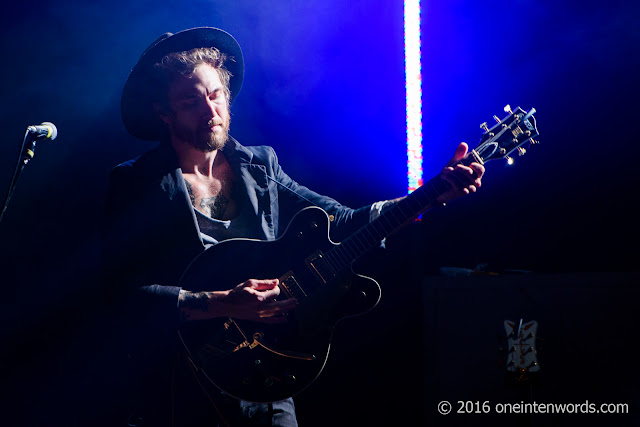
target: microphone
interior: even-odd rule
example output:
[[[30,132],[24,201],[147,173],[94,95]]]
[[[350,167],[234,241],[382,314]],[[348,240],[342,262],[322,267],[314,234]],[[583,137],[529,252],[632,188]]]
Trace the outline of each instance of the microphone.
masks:
[[[40,125],[34,126],[29,126],[26,131],[35,136],[36,139],[47,139],[54,140],[57,136],[57,128],[53,123],[49,122],[44,122]]]
[[[40,125],[28,126],[23,139],[21,151],[9,188],[2,206],[0,208],[0,220],[1,220],[6,210],[16,185],[17,180],[26,164],[34,157],[35,148],[37,139],[47,139],[54,140],[57,136],[57,128],[52,122],[44,122]]]

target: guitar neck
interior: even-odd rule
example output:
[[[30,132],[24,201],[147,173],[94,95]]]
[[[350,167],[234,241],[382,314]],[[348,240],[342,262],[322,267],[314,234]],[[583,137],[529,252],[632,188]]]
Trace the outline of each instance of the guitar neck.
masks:
[[[446,192],[452,187],[438,175],[422,186],[384,211],[378,218],[362,228],[333,248],[325,253],[330,266],[336,273],[349,267],[353,261],[380,244],[381,240],[419,214],[429,206],[436,206],[438,197]],[[480,127],[486,131],[483,135],[481,144],[469,153],[460,163],[469,166],[473,161],[483,164],[490,160],[506,159],[509,165],[514,161],[508,155],[516,151],[520,156],[527,151],[521,146],[527,142],[536,143],[533,139],[538,133],[534,117],[536,110],[532,108],[527,112],[518,107],[513,112],[508,104],[504,111],[509,113],[507,117],[500,119],[496,116],[497,123],[490,130],[485,122]]]
[[[379,246],[381,241],[390,234],[398,229],[425,210],[429,206],[437,205],[437,198],[452,187],[438,175],[413,192],[383,211],[378,218],[366,225],[344,240],[337,246],[325,253],[325,257],[327,257],[336,272],[348,268],[352,262],[370,250]]]

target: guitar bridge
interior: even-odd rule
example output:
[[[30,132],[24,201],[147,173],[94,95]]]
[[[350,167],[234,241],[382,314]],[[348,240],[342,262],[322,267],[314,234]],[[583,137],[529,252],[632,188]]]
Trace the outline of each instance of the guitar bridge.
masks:
[[[331,280],[335,277],[335,272],[327,262],[322,252],[318,251],[313,254],[305,259],[305,262],[310,269],[320,281],[324,284]]]

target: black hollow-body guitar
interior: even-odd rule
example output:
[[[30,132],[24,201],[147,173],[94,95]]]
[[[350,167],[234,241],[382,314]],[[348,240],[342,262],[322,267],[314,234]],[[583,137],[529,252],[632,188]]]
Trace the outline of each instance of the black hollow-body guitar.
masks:
[[[409,221],[430,205],[434,205],[438,196],[449,190],[449,185],[439,177],[435,177],[384,212],[381,216],[338,244],[329,239],[330,219],[323,209],[315,207],[305,208],[295,216],[282,236],[273,242],[247,239],[231,239],[209,248],[192,262],[181,279],[181,286],[191,291],[210,291],[230,289],[249,279],[280,279],[280,298],[296,297],[298,305],[284,324],[272,325],[229,318],[184,323],[180,328],[179,334],[198,377],[236,398],[256,402],[272,402],[293,396],[311,384],[322,371],[329,353],[331,338],[335,325],[343,318],[363,313],[375,307],[380,298],[380,287],[373,279],[355,274],[351,268],[352,262],[372,248],[378,246],[383,238]],[[483,122],[484,133],[478,147],[471,151],[463,163],[480,162],[508,157],[513,152],[524,153],[523,143],[536,143],[532,138],[538,135],[532,108],[527,112],[519,108],[513,111],[507,106],[504,110],[509,114],[503,119],[495,118],[498,123],[490,128]]]

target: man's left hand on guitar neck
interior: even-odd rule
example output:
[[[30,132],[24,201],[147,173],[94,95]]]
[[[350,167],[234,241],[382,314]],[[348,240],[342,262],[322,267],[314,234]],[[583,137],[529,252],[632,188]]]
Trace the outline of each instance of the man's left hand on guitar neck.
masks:
[[[476,162],[472,162],[468,167],[460,162],[466,157],[468,150],[468,145],[463,142],[460,143],[451,159],[443,169],[439,176],[443,180],[450,184],[451,188],[447,191],[443,193],[437,198],[437,202],[441,205],[457,198],[477,191],[481,186],[481,180],[485,170],[484,166]],[[390,208],[396,203],[405,198],[403,197],[380,203],[382,204],[382,212]],[[426,206],[425,211],[433,207],[435,206]]]
[[[485,170],[484,166],[476,162],[472,162],[468,167],[460,162],[466,157],[468,150],[468,145],[462,141],[457,148],[452,158],[443,169],[440,175],[441,178],[449,183],[453,187],[438,198],[438,202],[444,203],[465,195],[476,192],[481,186],[481,179]]]

